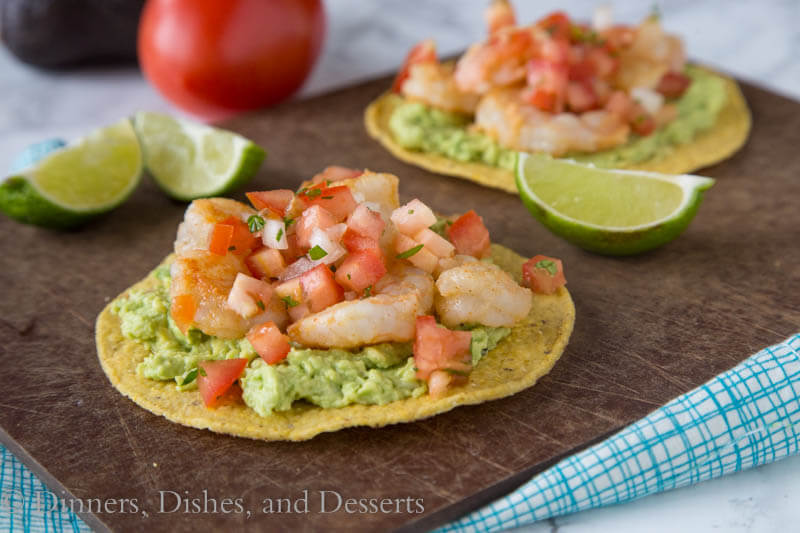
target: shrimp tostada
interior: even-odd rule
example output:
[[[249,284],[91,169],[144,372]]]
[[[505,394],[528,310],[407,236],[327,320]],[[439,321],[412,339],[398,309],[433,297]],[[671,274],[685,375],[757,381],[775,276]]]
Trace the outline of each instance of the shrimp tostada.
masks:
[[[542,152],[610,168],[628,168],[680,174],[726,159],[744,144],[750,128],[750,114],[736,81],[708,69],[687,63],[682,41],[662,30],[657,14],[649,17],[637,26],[613,25],[608,6],[596,10],[592,25],[573,22],[564,12],[555,12],[532,24],[519,26],[508,0],[493,0],[486,13],[489,35],[485,41],[473,45],[455,62],[439,63],[433,40],[422,41],[411,50],[391,89],[366,109],[365,122],[368,132],[398,158],[432,171],[465,178],[516,193],[513,175],[517,152]]]
[[[304,440],[323,432],[359,425],[378,426],[421,419],[464,405],[504,397],[531,386],[555,364],[565,348],[574,324],[574,310],[560,260],[540,255],[528,260],[491,242],[482,218],[473,211],[454,217],[438,217],[418,198],[400,206],[396,175],[329,167],[297,191],[277,190],[247,193],[253,207],[227,198],[195,199],[178,228],[173,254],[145,278],[112,301],[97,318],[96,339],[101,365],[114,387],[141,406],[180,424],[246,437],[271,440]]]

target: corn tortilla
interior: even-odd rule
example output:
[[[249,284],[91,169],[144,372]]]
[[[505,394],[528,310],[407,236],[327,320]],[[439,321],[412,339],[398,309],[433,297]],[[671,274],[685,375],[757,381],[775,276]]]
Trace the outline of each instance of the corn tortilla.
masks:
[[[724,160],[740,149],[747,139],[751,125],[751,115],[737,82],[731,78],[707,69],[703,69],[724,81],[727,96],[725,106],[721,109],[713,127],[699,133],[691,142],[670,147],[654,158],[624,168],[675,174],[689,173]],[[395,141],[389,126],[389,120],[397,106],[401,105],[405,100],[392,92],[386,92],[367,107],[364,118],[367,131],[398,159],[433,172],[464,178],[488,186],[517,194],[514,172],[476,162],[462,162],[437,154],[407,150]]]
[[[136,366],[150,353],[142,344],[124,337],[120,327],[120,320],[111,310],[113,302],[108,304],[98,316],[96,324],[96,343],[101,366],[115,388],[137,404],[151,412],[183,425],[252,439],[299,441],[309,439],[320,433],[356,426],[378,427],[390,424],[415,421],[448,411],[458,406],[479,403],[507,396],[531,386],[550,370],[564,351],[573,328],[575,313],[573,303],[567,290],[562,286],[555,295],[535,295],[533,307],[528,317],[512,329],[512,333],[484,357],[471,374],[467,385],[451,389],[443,398],[433,399],[426,395],[381,405],[351,405],[340,408],[326,409],[297,401],[290,410],[262,417],[244,404],[226,405],[213,409],[206,409],[198,391],[177,391],[174,381],[156,381],[137,375]],[[524,258],[499,245],[492,245],[492,256],[495,262],[519,281]],[[159,284],[152,271],[147,277],[116,298],[121,298],[133,289],[146,290]],[[170,263],[173,256],[168,256],[161,265]]]

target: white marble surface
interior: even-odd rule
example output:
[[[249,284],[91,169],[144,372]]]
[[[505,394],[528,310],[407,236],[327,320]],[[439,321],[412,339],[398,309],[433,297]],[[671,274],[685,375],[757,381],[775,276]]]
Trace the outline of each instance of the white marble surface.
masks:
[[[797,530],[800,519],[800,456],[733,476],[614,507],[580,513],[538,524],[525,530],[535,532],[588,533],[598,531],[709,531],[764,532]],[[322,58],[299,97],[311,95],[395,69],[413,43],[425,37],[435,37],[443,54],[455,52],[483,34],[481,10],[485,0],[444,0],[411,2],[407,0],[328,0],[329,32]],[[77,137],[93,127],[106,124],[139,109],[175,111],[131,68],[48,73],[30,69],[15,62],[5,51],[0,51],[0,168],[6,168],[15,154],[31,142],[52,136]],[[658,2],[666,28],[684,37],[691,57],[800,100],[800,2],[796,0],[754,1],[750,0],[662,0]],[[516,1],[521,20],[528,20],[559,7],[576,16],[588,16],[598,1],[577,0],[566,3],[558,0]],[[648,13],[654,2],[627,0],[613,3],[618,20],[635,22]]]

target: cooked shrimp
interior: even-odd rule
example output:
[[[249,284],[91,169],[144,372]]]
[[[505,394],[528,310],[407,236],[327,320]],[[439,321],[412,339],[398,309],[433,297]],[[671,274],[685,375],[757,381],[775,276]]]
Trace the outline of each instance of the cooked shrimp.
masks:
[[[318,313],[307,316],[289,326],[287,333],[293,341],[308,346],[328,348],[353,348],[381,342],[406,342],[414,339],[416,316],[431,312],[433,300],[433,280],[429,275],[413,267],[398,267],[384,277],[375,289],[378,294],[359,300],[344,301],[327,308]]]
[[[179,295],[191,295],[196,305],[196,311],[191,325],[207,334],[223,338],[242,338],[253,325],[271,320],[280,326],[285,326],[287,317],[284,304],[274,296],[265,311],[247,319],[243,318],[227,305],[228,294],[238,273],[248,273],[242,257],[231,254],[222,256],[203,250],[193,250],[180,255],[176,258],[171,267],[171,277],[170,294],[172,299]]]
[[[650,17],[636,27],[632,44],[621,49],[619,53],[619,67],[614,78],[615,86],[627,90],[637,87],[655,88],[665,73],[670,71],[681,72],[685,66],[686,56],[683,45],[680,39],[665,32],[656,18]]]
[[[503,28],[516,26],[516,17],[513,8],[508,0],[492,0],[486,10],[484,14],[489,34],[492,34]]]
[[[408,99],[421,102],[433,107],[449,111],[471,114],[475,111],[479,96],[473,93],[465,92],[458,87],[454,78],[454,66],[445,64],[426,62],[409,66],[409,76],[402,85],[401,93]]]
[[[225,198],[212,198],[194,200],[186,210],[183,221],[179,226],[176,239],[174,245],[176,253],[181,254],[193,250],[208,250],[211,232],[215,223],[222,222],[231,215],[244,221],[250,216],[256,214],[255,210],[244,204],[237,201]]]
[[[495,87],[502,87],[512,85],[524,80],[526,76],[526,64],[533,57],[537,50],[536,28],[530,27],[520,28],[507,26],[496,30],[485,42],[472,45],[458,61],[454,73],[455,84],[461,91],[482,94]]]
[[[475,121],[476,126],[494,138],[504,146],[523,151],[544,152],[559,156],[571,151],[583,151],[590,152],[607,149],[626,142],[630,128],[617,115],[605,110],[591,111],[578,115],[571,113],[555,114],[544,112],[525,102],[522,97],[523,89],[504,89],[492,91],[482,99],[476,112]]]
[[[437,294],[435,300],[436,310],[443,324],[449,327],[454,327],[463,324],[479,324],[496,327],[511,326],[529,314],[532,304],[532,294],[530,290],[519,285],[504,271],[495,265],[479,261],[475,261],[444,271],[439,277],[436,283]]]

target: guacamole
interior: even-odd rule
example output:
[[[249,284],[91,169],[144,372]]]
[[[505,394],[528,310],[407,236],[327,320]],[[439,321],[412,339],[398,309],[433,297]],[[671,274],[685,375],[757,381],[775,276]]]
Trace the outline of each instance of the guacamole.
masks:
[[[502,147],[492,138],[468,127],[472,120],[471,116],[434,109],[418,102],[406,102],[397,107],[389,119],[389,128],[396,142],[405,149],[442,155],[461,162],[476,162],[513,171],[515,163],[515,152]],[[688,66],[685,72],[693,81],[689,88],[677,102],[678,116],[670,123],[645,137],[632,135],[627,143],[616,148],[594,153],[570,153],[566,157],[608,168],[622,167],[639,163],[656,157],[671,146],[688,143],[700,132],[713,126],[720,111],[726,103],[726,88],[722,80],[710,73],[696,67]]]
[[[275,365],[266,365],[246,339],[220,339],[191,328],[185,335],[177,328],[169,314],[169,267],[156,269],[155,276],[160,283],[151,290],[133,290],[113,303],[110,310],[119,317],[122,334],[147,346],[149,353],[137,367],[137,373],[146,378],[157,380],[174,380],[181,391],[196,388],[197,366],[200,361],[239,358],[246,358],[251,361],[241,381],[244,402],[263,417],[275,411],[289,410],[295,400],[303,400],[325,408],[345,406],[354,403],[380,405],[425,394],[427,387],[424,381],[416,379],[411,343],[388,343],[365,347],[358,351],[311,349],[296,345],[292,347],[285,361]],[[510,333],[510,328],[468,327],[473,333],[471,348],[473,366]]]

